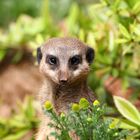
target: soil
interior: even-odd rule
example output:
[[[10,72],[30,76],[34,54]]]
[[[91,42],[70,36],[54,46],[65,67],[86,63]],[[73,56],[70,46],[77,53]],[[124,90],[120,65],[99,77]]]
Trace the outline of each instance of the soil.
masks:
[[[32,56],[26,53],[26,54],[19,63],[15,64],[11,64],[10,60],[12,59],[9,56],[4,59],[4,61],[0,63],[0,116],[3,117],[9,117],[11,114],[12,110],[15,110],[17,104],[16,104],[19,100],[23,101],[24,97],[27,95],[31,95],[35,98],[36,98],[42,82],[43,77],[42,79],[41,73],[40,75],[37,65],[36,67],[34,63],[35,62],[32,57]]]

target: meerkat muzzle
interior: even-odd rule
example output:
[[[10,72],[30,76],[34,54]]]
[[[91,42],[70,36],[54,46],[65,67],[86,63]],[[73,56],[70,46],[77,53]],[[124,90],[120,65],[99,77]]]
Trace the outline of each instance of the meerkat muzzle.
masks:
[[[68,80],[69,75],[67,71],[60,71],[59,80],[60,84],[65,84],[69,81]]]

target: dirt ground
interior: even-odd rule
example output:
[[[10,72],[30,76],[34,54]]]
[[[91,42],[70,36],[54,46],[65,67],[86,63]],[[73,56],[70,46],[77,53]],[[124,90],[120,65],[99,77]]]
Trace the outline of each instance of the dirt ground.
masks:
[[[40,73],[39,72],[38,67],[34,65],[34,63],[30,61],[25,60],[23,61],[22,61],[18,64],[12,64],[0,65],[0,116],[3,117],[9,117],[13,109],[16,109],[16,103],[19,99],[20,100],[22,101],[26,95],[31,95],[35,98],[37,98],[38,92],[42,82],[42,78]]]

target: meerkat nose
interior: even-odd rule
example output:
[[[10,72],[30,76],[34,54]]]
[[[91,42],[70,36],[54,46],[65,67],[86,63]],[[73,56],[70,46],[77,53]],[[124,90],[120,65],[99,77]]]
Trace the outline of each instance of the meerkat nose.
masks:
[[[60,84],[65,84],[69,81],[68,80],[69,75],[67,71],[69,70],[64,70],[66,71],[60,71],[59,76],[59,80]]]
[[[67,83],[67,79],[63,80],[65,79],[61,79],[60,81],[59,79],[60,84],[66,84]]]

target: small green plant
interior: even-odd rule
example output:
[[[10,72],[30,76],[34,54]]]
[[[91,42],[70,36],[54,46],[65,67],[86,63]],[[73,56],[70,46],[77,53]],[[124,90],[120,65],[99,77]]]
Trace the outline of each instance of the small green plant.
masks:
[[[48,101],[45,102],[44,108],[46,115],[47,115],[54,121],[50,123],[49,126],[55,128],[56,131],[51,133],[50,135],[52,135],[58,140],[72,140],[71,132],[72,133],[73,133],[81,139],[79,140],[100,140],[98,139],[107,140],[119,140],[125,137],[125,136],[127,132],[124,130],[119,130],[117,126],[117,125],[112,127],[112,120],[110,119],[105,119],[104,116],[105,111],[105,107],[104,105],[100,105],[99,101],[95,100],[91,106],[88,101],[84,98],[80,98],[82,99],[77,103],[72,104],[71,109],[68,113],[69,114],[62,113],[59,115],[56,114],[53,110],[53,108],[50,102]]]

